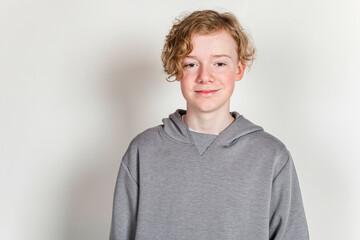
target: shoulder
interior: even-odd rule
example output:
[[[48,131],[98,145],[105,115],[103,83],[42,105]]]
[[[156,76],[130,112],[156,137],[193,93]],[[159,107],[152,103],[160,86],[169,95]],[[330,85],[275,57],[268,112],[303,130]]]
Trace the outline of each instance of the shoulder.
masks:
[[[160,137],[160,131],[161,125],[157,125],[159,126],[152,127],[145,130],[139,133],[131,140],[125,153],[125,156],[128,155],[128,159],[132,159],[136,158],[138,154],[146,149],[150,149],[158,144]],[[125,158],[124,157],[123,162]]]
[[[265,131],[263,127],[251,121],[242,115],[241,115],[238,120],[235,128],[233,128],[235,132],[239,132],[238,133],[234,133],[234,136],[239,137],[241,137],[239,139],[245,140],[245,142],[251,145],[255,145],[253,147],[257,146],[262,148],[263,149],[280,149],[285,147],[285,146],[282,141],[273,135]]]
[[[152,127],[145,130],[139,133],[131,140],[130,145],[133,145],[138,147],[145,146],[152,143],[158,139],[159,139],[160,135],[160,133],[161,125],[157,125],[159,126]]]
[[[264,163],[272,165],[273,172],[275,175],[287,164],[290,159],[291,162],[291,156],[289,151],[284,143],[280,139],[264,130],[254,132],[245,136],[245,140],[248,150],[252,152],[257,156],[260,161],[265,161]]]
[[[137,134],[130,142],[128,146],[128,148],[125,154],[130,154],[131,158],[141,150],[145,148],[149,148],[153,147],[159,142],[161,125],[157,125],[159,126],[152,127],[145,130]]]
[[[262,148],[263,148],[276,151],[282,151],[287,148],[286,147],[284,143],[278,138],[271,134],[266,131],[262,130],[264,131],[259,131],[252,134],[251,135],[252,141],[253,141],[257,144],[262,146]]]
[[[267,149],[268,150],[278,150],[284,148],[285,146],[282,141],[273,135],[266,131],[265,131],[263,127],[251,121],[244,116],[240,115],[237,121],[237,125],[231,129],[234,133],[228,135],[233,136],[242,142],[242,141],[249,145],[249,147],[253,147],[257,149],[261,148],[263,150]]]
[[[145,153],[149,153],[149,149],[151,149],[155,146],[159,144],[157,144],[159,137],[159,133],[161,126],[162,125],[157,125],[159,126],[152,127],[145,130],[136,135],[130,142],[126,151],[122,159],[122,161],[128,168],[130,172],[134,173],[138,171],[139,163],[140,159],[140,155],[149,155]],[[133,175],[136,176],[136,174]],[[144,153],[146,154],[141,154]]]
[[[290,153],[286,146],[281,140],[267,132],[263,131],[262,136],[260,141],[264,149],[266,149],[269,153],[273,154],[273,170],[274,176],[276,176],[290,160],[291,163],[292,159]]]

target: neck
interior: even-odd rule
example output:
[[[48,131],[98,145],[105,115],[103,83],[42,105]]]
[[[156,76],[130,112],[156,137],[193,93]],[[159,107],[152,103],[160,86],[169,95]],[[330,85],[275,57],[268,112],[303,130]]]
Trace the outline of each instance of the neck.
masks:
[[[217,135],[219,134],[234,121],[234,119],[230,113],[229,111],[224,112],[222,113],[214,112],[210,113],[202,112],[196,112],[189,110],[187,110],[187,112],[185,116],[184,115],[184,120],[188,127],[193,130],[197,132],[209,134],[213,134]]]

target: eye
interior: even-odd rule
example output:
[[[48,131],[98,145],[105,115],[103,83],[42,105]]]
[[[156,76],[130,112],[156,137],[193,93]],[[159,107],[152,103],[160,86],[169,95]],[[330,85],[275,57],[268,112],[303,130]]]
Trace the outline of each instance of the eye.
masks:
[[[216,62],[216,66],[217,66],[221,67],[226,65],[226,64],[222,62],[218,62],[217,64]]]
[[[187,63],[189,64],[185,64],[184,67],[187,68],[191,68],[196,66],[196,64],[194,63]]]

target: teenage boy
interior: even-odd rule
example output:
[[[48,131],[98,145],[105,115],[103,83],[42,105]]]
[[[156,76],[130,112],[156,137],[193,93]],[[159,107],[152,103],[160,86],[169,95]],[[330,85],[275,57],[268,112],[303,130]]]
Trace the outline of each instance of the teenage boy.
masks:
[[[158,239],[162,240],[179,239],[217,239],[233,239],[256,240],[264,239],[285,240],[302,240],[309,239],[307,225],[297,176],[292,158],[283,143],[246,119],[236,111],[230,112],[230,98],[233,92],[235,82],[242,79],[246,67],[253,59],[255,50],[248,37],[232,14],[207,10],[194,12],[175,23],[166,38],[162,56],[165,72],[180,82],[182,92],[187,104],[186,110],[179,109],[162,120],[163,124],[146,130],[135,137],[131,142],[122,160],[115,189],[112,222],[110,239]]]

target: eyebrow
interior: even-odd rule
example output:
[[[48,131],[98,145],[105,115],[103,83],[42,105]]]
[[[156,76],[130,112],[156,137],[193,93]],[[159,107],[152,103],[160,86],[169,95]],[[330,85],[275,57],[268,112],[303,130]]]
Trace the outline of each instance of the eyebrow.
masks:
[[[226,57],[231,59],[231,57],[229,55],[225,54],[218,54],[214,55],[211,55],[211,56],[216,58],[221,57]],[[187,56],[185,57],[188,58],[196,59],[196,56],[189,55]]]

